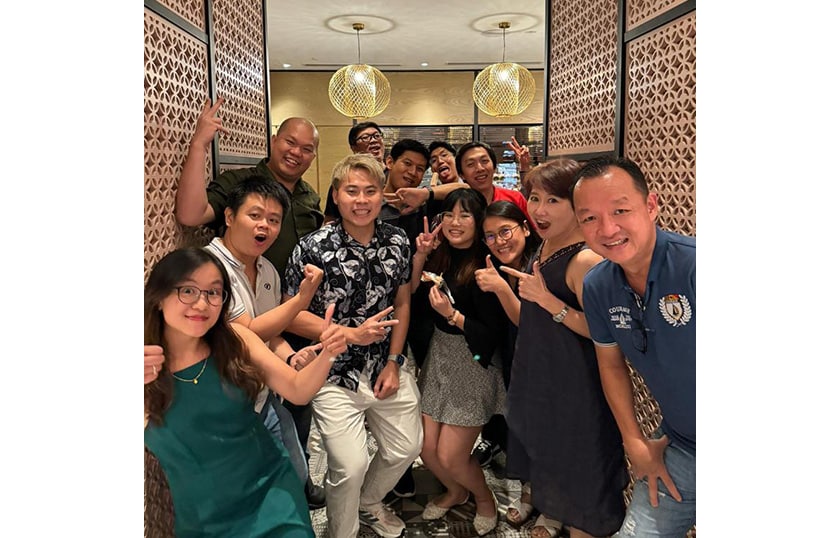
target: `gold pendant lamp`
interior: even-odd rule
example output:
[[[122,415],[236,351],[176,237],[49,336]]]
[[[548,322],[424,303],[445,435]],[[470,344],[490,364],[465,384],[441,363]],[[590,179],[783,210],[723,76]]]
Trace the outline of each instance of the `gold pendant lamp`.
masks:
[[[364,119],[376,116],[383,112],[389,103],[391,90],[389,81],[380,70],[372,66],[361,63],[360,44],[359,32],[364,29],[364,24],[356,22],[352,26],[357,36],[358,63],[344,66],[334,73],[330,80],[328,91],[330,102],[343,115],[356,119]]]
[[[476,78],[473,85],[473,98],[477,107],[487,114],[496,117],[509,117],[522,113],[532,102],[535,92],[535,82],[532,74],[525,68],[518,64],[505,61],[506,45],[506,30],[511,27],[509,22],[501,22],[498,26],[503,32],[503,49],[502,62],[490,65],[481,71]]]

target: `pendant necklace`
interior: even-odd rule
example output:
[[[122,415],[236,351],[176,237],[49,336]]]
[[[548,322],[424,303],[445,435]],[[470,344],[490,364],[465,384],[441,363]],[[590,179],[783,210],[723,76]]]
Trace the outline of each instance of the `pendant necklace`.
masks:
[[[191,379],[185,379],[177,376],[173,373],[172,375],[175,379],[183,382],[188,383],[198,384],[198,380],[201,376],[205,370],[209,356],[205,358],[201,369],[195,377]]]

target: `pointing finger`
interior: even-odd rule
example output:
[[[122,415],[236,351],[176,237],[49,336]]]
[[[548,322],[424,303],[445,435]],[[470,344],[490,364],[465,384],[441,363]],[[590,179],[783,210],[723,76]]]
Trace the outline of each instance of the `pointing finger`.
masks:
[[[322,326],[322,332],[328,329],[332,321],[333,316],[335,308],[335,303],[331,303],[327,308],[324,317],[324,322]]]
[[[388,315],[394,310],[394,306],[390,306],[378,313],[371,317],[375,321],[379,321]]]
[[[503,265],[501,267],[500,265],[500,270],[517,278],[522,278],[528,276],[527,274],[511,268]]]

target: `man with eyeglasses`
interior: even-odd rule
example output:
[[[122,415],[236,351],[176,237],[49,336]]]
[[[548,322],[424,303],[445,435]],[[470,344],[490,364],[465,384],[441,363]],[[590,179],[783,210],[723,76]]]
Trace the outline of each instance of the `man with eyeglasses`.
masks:
[[[224,212],[229,192],[237,184],[254,174],[279,183],[285,191],[291,203],[290,211],[285,211],[277,239],[269,246],[264,255],[282,276],[292,251],[300,238],[321,227],[325,215],[321,212],[319,195],[302,177],[315,159],[319,143],[319,134],[314,124],[305,118],[291,117],[283,121],[270,141],[270,154],[255,166],[225,171],[205,186],[205,165],[207,156],[217,132],[230,134],[217,114],[224,102],[220,97],[214,104],[208,99],[199,115],[195,131],[190,142],[176,192],[175,215],[178,223],[185,226],[206,225],[219,234],[224,223]],[[311,406],[295,406],[286,401],[286,406],[292,411],[304,452],[308,454],[306,443],[311,426]],[[322,506],[324,501],[324,489],[308,481],[306,494],[311,506]],[[293,334],[288,337],[295,348],[303,343],[295,340]]]
[[[366,153],[372,156],[385,168],[385,151],[382,132],[378,124],[372,121],[365,121],[352,126],[348,133],[348,143],[353,154],[362,154]],[[333,199],[331,186],[327,194],[324,212],[327,223],[333,221],[339,217],[338,209]],[[388,174],[388,168],[385,169],[386,178]]]
[[[695,481],[696,457],[696,239],[657,228],[658,203],[656,194],[649,192],[646,180],[638,165],[624,158],[604,157],[590,162],[578,172],[573,190],[575,214],[588,246],[606,259],[591,269],[584,279],[585,316],[596,350],[602,384],[609,405],[621,432],[623,443],[637,480],[624,522],[617,537],[682,536],[696,523],[696,492]],[[644,436],[635,417],[632,382],[625,364],[625,357],[640,373],[661,409],[663,422],[651,440]]]

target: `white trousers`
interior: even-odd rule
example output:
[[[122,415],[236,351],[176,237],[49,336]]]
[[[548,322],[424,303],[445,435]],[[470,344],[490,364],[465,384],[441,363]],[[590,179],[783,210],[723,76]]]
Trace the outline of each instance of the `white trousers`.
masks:
[[[312,401],[313,419],[320,433],[327,457],[328,470],[325,483],[329,534],[331,538],[356,538],[359,528],[358,510],[360,505],[365,506],[381,502],[420,453],[423,439],[418,389],[413,376],[401,367],[399,390],[387,399],[379,400],[374,397],[370,384],[369,369],[361,373],[358,392],[354,393],[347,389],[330,383],[325,384]],[[365,418],[378,447],[373,459],[369,462]]]

